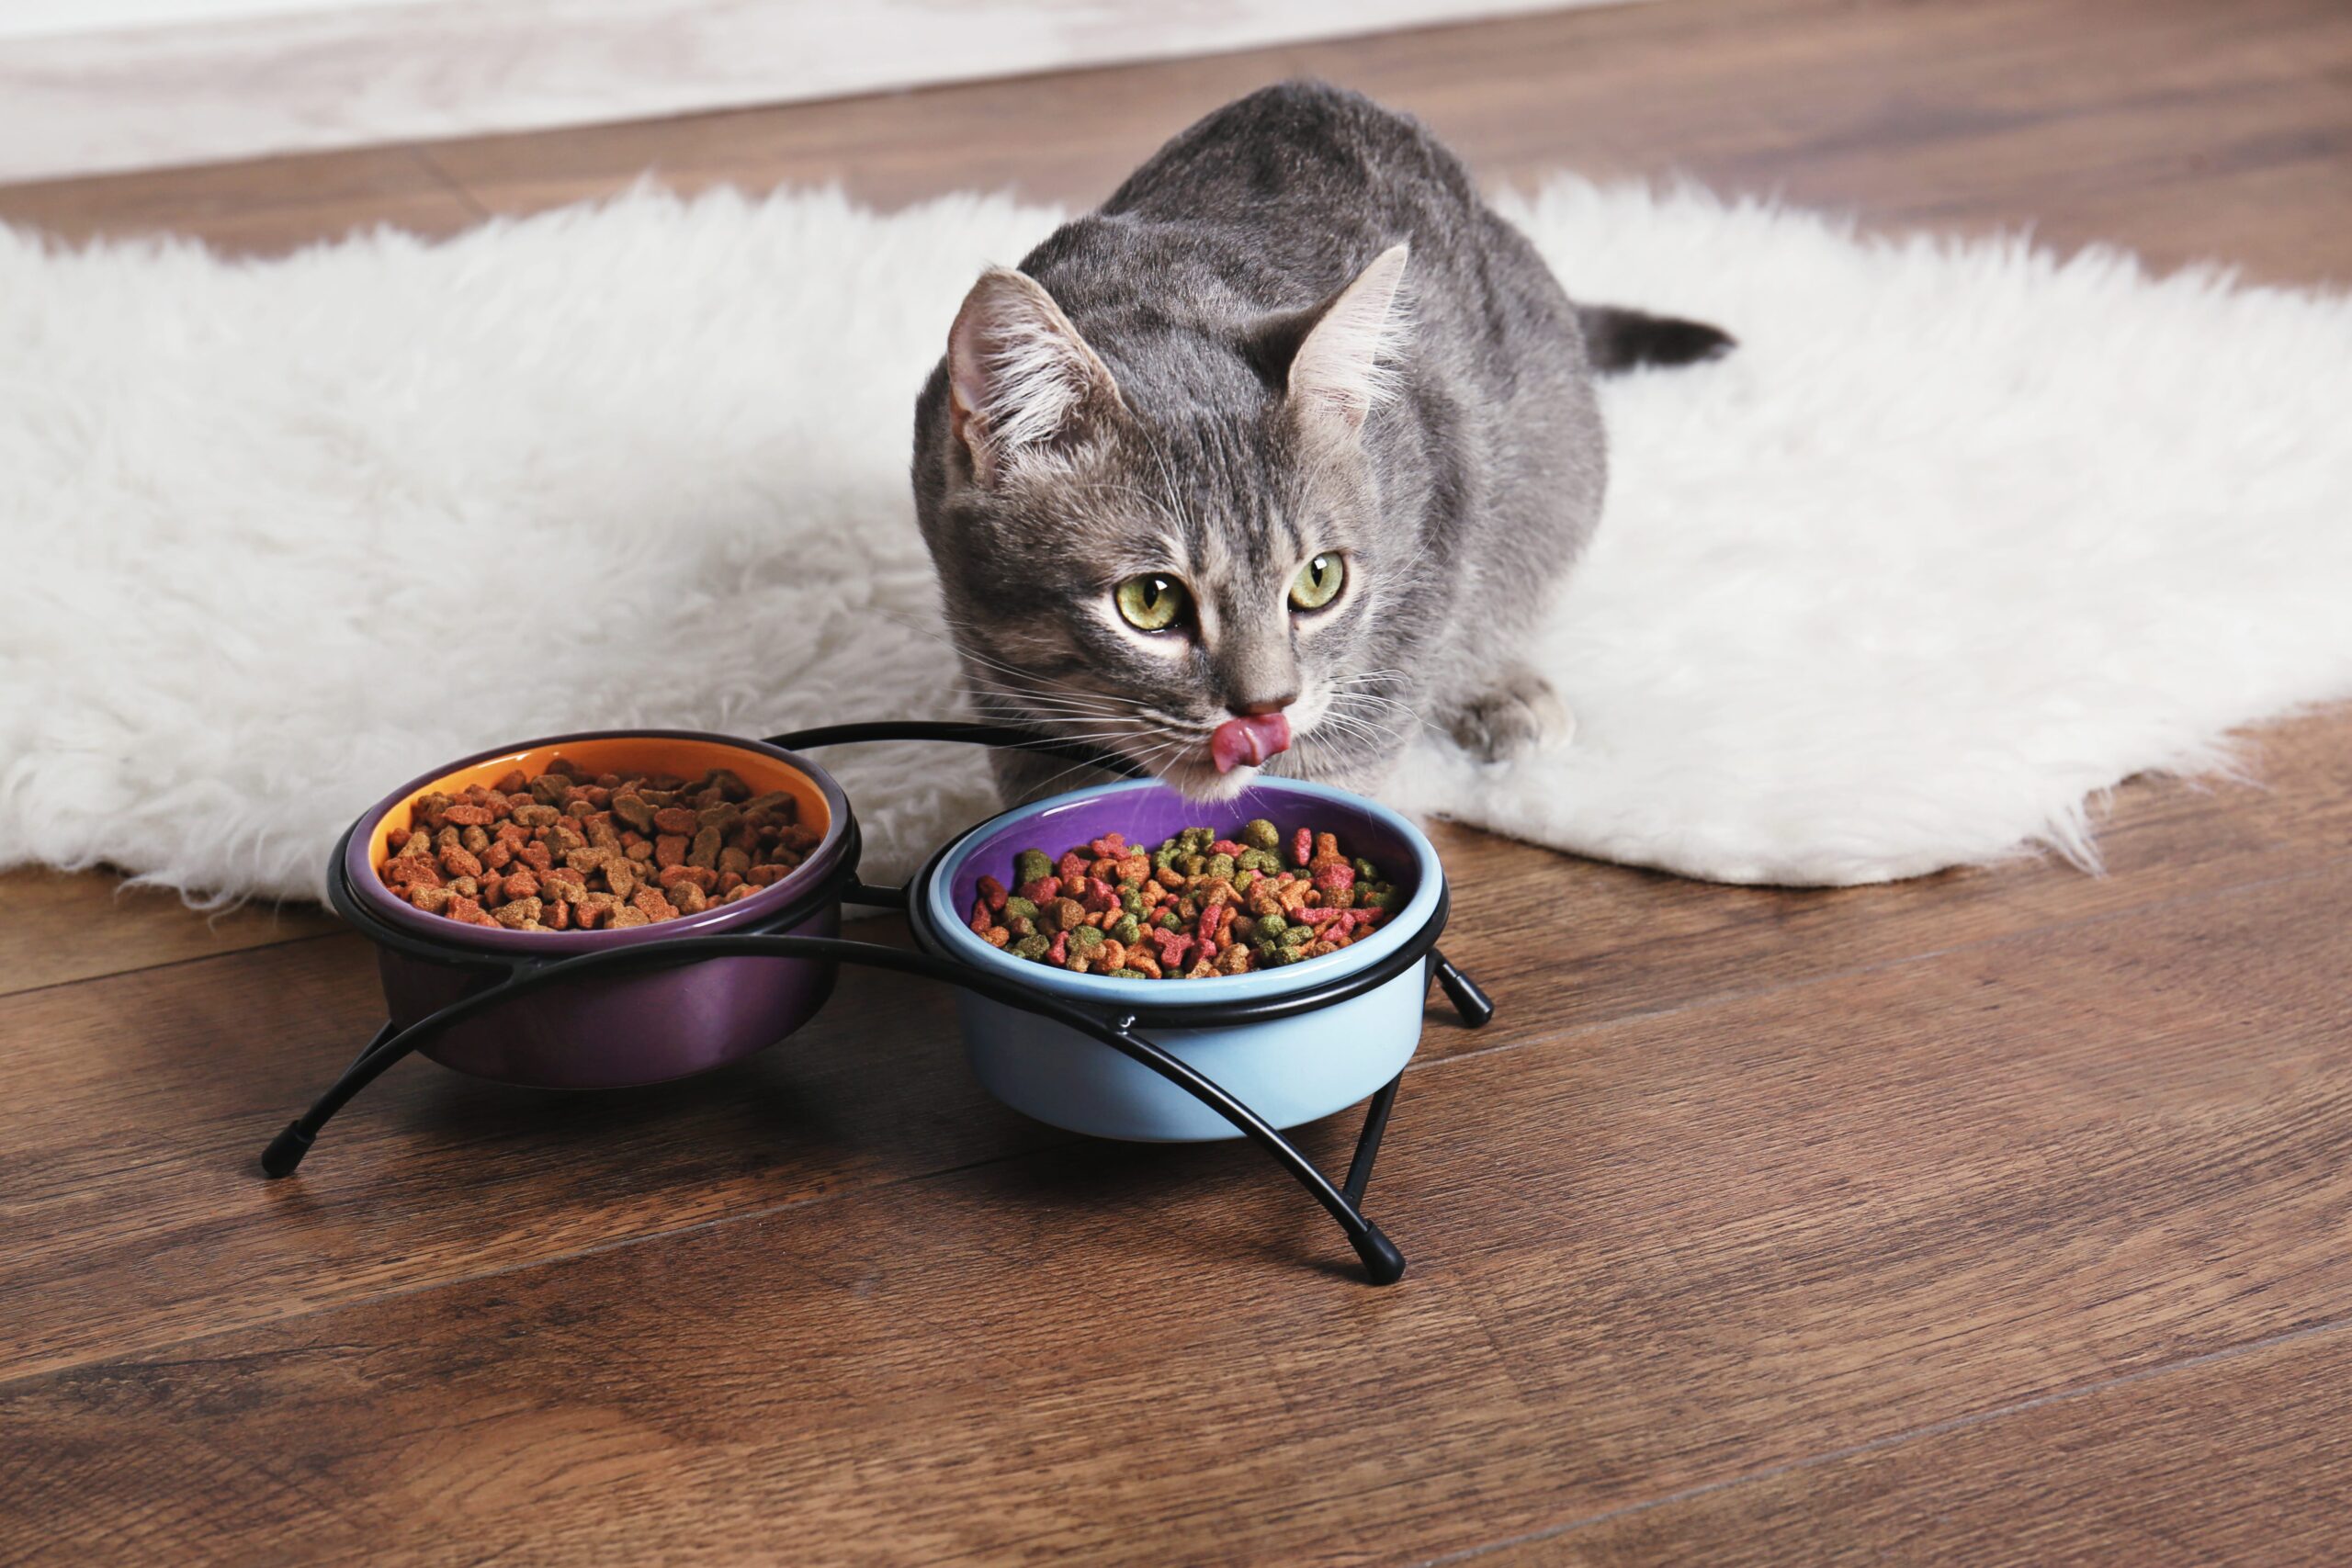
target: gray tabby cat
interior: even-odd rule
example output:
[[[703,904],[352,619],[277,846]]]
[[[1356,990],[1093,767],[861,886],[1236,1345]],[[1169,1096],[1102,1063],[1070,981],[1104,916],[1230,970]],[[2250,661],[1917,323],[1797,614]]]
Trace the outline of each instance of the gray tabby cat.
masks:
[[[1094,212],[1063,226],[1013,270],[989,269],[968,293],[917,409],[912,482],[970,694],[981,712],[1089,741],[1149,768],[1195,799],[1236,794],[1259,769],[1370,789],[1428,720],[1476,757],[1498,760],[1567,736],[1571,723],[1546,681],[1514,658],[1596,527],[1607,470],[1593,373],[1713,356],[1732,342],[1712,326],[1571,304],[1527,240],[1483,202],[1463,165],[1415,121],[1334,87],[1295,83],[1264,89],[1215,112],[1166,144]],[[1043,788],[1063,767],[1026,753],[998,752],[1001,784],[1014,797]]]

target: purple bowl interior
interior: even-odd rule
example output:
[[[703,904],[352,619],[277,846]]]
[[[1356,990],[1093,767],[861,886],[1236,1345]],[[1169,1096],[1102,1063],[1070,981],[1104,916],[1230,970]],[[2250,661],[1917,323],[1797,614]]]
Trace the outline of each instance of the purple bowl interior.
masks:
[[[1385,820],[1347,801],[1284,790],[1271,783],[1218,804],[1193,802],[1166,787],[1118,791],[1079,799],[1046,802],[965,847],[949,871],[953,908],[968,913],[977,896],[978,878],[989,874],[1012,888],[1014,859],[1022,850],[1037,849],[1057,859],[1066,851],[1115,831],[1148,851],[1188,827],[1205,827],[1228,839],[1247,822],[1262,817],[1283,833],[1285,864],[1289,839],[1298,827],[1335,833],[1349,857],[1368,859],[1406,901],[1418,891],[1418,854]]]

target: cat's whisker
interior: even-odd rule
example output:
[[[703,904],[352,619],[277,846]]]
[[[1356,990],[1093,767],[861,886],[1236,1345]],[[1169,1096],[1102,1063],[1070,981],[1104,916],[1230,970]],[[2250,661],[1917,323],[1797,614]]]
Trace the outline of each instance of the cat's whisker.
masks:
[[[1045,691],[1015,691],[976,685],[971,691],[971,706],[987,707],[999,715],[1019,715],[1023,712],[1057,712],[1103,719],[1148,719],[1152,722],[1163,722],[1159,716],[1133,705],[1113,705],[1055,695]]]
[[[1067,687],[1046,688],[1014,682],[989,676],[967,675],[968,682],[976,692],[1003,697],[1009,700],[1067,707],[1083,707],[1091,711],[1109,712],[1138,711],[1142,705],[1128,699]]]
[[[1054,785],[1081,771],[1097,768],[1098,764],[1089,761],[1080,761],[1073,762],[1030,787],[1034,795],[1043,795]],[[1105,750],[1164,780],[1164,776],[1152,768],[1149,761],[1139,759],[1136,754],[1116,747],[1103,746]],[[1144,753],[1145,758],[1156,757],[1176,742],[1161,742],[1159,746]],[[1084,738],[1070,737],[1087,744],[1101,744]]]
[[[974,707],[986,709],[1001,716],[1025,713],[1059,714],[1085,716],[1114,717],[1142,716],[1119,709],[1040,697],[1035,694],[985,691],[971,692]]]

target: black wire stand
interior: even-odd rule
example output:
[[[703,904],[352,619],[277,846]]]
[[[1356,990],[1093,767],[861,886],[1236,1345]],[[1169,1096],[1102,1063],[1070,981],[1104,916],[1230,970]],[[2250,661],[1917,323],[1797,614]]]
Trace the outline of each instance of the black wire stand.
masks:
[[[1345,1178],[1335,1185],[1293,1142],[1222,1087],[1140,1032],[1158,1021],[1180,1028],[1253,1022],[1324,1007],[1385,983],[1419,964],[1439,983],[1465,1026],[1483,1027],[1495,1010],[1484,992],[1436,949],[1451,902],[1442,886],[1436,911],[1400,949],[1368,969],[1341,974],[1329,985],[1287,997],[1215,1009],[1130,1010],[1104,1018],[1040,990],[923,949],[923,927],[910,906],[940,856],[903,887],[869,886],[857,877],[862,841],[853,811],[845,826],[844,852],[835,870],[752,931],[699,934],[553,959],[489,959],[392,926],[355,897],[344,874],[344,854],[356,824],[339,839],[331,865],[328,894],[334,911],[378,944],[433,964],[481,969],[491,983],[403,1027],[389,1021],[318,1100],[272,1140],[260,1158],[265,1176],[282,1179],[297,1170],[326,1122],[387,1070],[454,1026],[537,992],[573,982],[729,957],[759,956],[860,965],[946,983],[1064,1026],[1125,1055],[1208,1106],[1298,1181],[1339,1224],[1374,1285],[1393,1283],[1405,1270],[1404,1256],[1362,1206],[1401,1082],[1402,1071],[1373,1094]],[[1136,770],[1121,757],[1046,736],[992,725],[909,720],[832,726],[772,738],[765,743],[793,751],[862,741],[936,740],[1033,750],[1135,777]],[[841,938],[782,934],[840,902],[909,911],[918,949]]]

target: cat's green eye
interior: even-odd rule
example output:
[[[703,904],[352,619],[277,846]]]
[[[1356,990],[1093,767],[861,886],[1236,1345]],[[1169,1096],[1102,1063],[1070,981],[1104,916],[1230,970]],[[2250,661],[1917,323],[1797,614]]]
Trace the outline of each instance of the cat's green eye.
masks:
[[[1345,581],[1344,558],[1335,553],[1323,553],[1315,557],[1300,570],[1291,585],[1289,598],[1293,606],[1303,611],[1317,610],[1329,604],[1338,594]]]
[[[1122,617],[1137,629],[1148,632],[1166,631],[1181,618],[1187,602],[1186,591],[1179,581],[1160,574],[1142,574],[1121,582],[1115,592],[1115,602]]]

